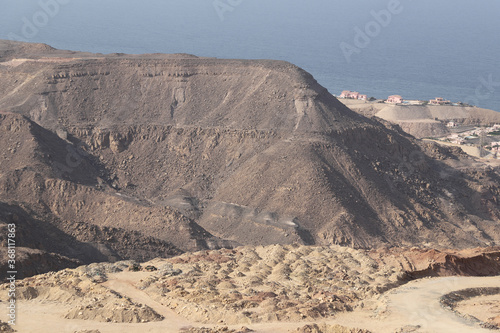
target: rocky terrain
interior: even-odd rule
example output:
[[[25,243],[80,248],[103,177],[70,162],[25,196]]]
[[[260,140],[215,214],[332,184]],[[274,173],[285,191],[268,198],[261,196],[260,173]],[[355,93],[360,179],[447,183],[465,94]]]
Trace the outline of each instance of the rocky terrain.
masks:
[[[281,321],[305,321],[331,317],[337,312],[350,311],[361,300],[382,292],[405,281],[407,275],[398,267],[381,267],[365,253],[348,248],[273,245],[265,247],[248,247],[191,253],[168,259],[157,259],[141,265],[132,262],[102,263],[54,272],[25,279],[18,284],[18,300],[44,300],[66,304],[68,308],[63,318],[111,322],[149,322],[163,319],[158,313],[127,298],[115,290],[123,276],[137,275],[133,285],[159,304],[167,307],[182,317],[196,323],[234,325]]]
[[[348,328],[338,325],[327,325],[325,324],[321,325],[313,324],[311,325],[305,325],[293,331],[293,333],[369,333],[369,331],[361,329],[354,329]],[[253,331],[245,327],[239,330],[234,329],[230,329],[227,327],[219,327],[217,328],[192,328],[181,330],[181,332],[196,333],[244,333],[251,332]]]
[[[392,295],[401,295],[393,290],[416,278],[457,275],[488,276],[498,274],[500,250],[496,248],[457,252],[416,249],[401,249],[396,251],[360,250],[338,246],[271,245],[255,247],[244,247],[187,253],[166,259],[158,258],[142,264],[132,261],[121,261],[114,263],[97,263],[35,276],[18,281],[16,289],[18,308],[31,308],[29,317],[23,316],[16,326],[20,332],[27,332],[38,325],[39,320],[46,320],[47,324],[37,332],[52,332],[56,326],[61,332],[70,332],[86,330],[104,332],[134,332],[140,327],[151,332],[268,332],[277,330],[281,332],[388,332],[383,323],[390,322],[391,332],[402,332],[409,323],[392,317]],[[498,294],[498,288],[484,288],[475,292],[461,291],[459,283],[446,283],[443,290],[460,290],[446,296],[444,306],[453,307],[471,296]],[[489,299],[490,318],[498,307],[497,299]],[[7,292],[0,292],[0,304],[8,301]],[[6,291],[10,284],[3,284],[0,289]],[[498,285],[499,280],[496,276],[491,284]],[[5,321],[4,314],[0,312],[0,319]],[[447,261],[438,258],[456,258]],[[359,323],[351,320],[360,317]]]
[[[480,163],[455,149],[418,141],[390,125],[360,116],[335,99],[306,72],[286,62],[207,59],[188,55],[100,55],[56,50],[46,45],[1,41],[0,46],[0,164],[0,220],[4,225],[17,220],[21,247],[42,251],[44,263],[30,273],[46,271],[51,267],[73,267],[75,263],[129,259],[143,261],[201,249],[229,248],[240,245],[299,244],[321,245],[338,244],[360,248],[387,245],[407,246],[420,245],[438,248],[459,248],[497,245],[500,238],[498,170]]]
[[[170,332],[426,332],[422,324],[401,314],[401,290],[410,280],[454,276],[494,276],[500,273],[500,170],[453,148],[415,139],[395,125],[378,118],[366,118],[343,105],[303,70],[287,62],[266,60],[222,60],[182,54],[106,55],[56,50],[47,45],[0,41],[0,242],[4,250],[0,256],[0,277],[6,278],[9,225],[16,225],[16,268],[19,272],[16,293],[19,309],[30,309],[29,316],[21,310],[16,330],[30,332],[137,332],[146,328],[151,332]],[[495,323],[496,299],[481,299],[489,317],[476,320]],[[1,292],[0,301],[7,302],[7,292]],[[456,314],[445,314],[451,323]],[[462,284],[472,288],[476,280]],[[434,288],[423,283],[424,291]]]
[[[415,248],[380,248],[368,251],[368,255],[373,259],[381,266],[398,267],[407,273],[409,279],[416,279],[424,277],[449,276],[492,276],[499,275],[500,269],[500,247],[493,247],[491,248],[480,248],[460,250],[442,250]]]

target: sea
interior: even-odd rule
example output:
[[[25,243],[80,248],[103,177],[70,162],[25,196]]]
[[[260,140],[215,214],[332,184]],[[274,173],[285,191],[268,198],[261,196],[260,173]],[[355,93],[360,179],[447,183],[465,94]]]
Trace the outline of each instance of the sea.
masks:
[[[345,90],[357,91],[381,99],[397,93],[407,99],[427,100],[438,97],[500,111],[500,0],[235,0],[0,0],[0,38],[32,42],[41,42],[62,49],[100,53],[187,53],[205,57],[284,60],[297,65],[309,72],[335,96]]]

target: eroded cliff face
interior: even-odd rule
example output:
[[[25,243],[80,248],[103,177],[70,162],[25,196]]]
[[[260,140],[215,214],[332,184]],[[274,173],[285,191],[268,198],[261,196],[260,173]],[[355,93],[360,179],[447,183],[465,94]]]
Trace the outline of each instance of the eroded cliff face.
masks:
[[[76,59],[69,61],[54,62],[42,59],[22,63],[15,66],[10,62],[3,62],[2,107],[7,110],[20,105],[31,118],[46,127],[67,126],[85,126],[108,127],[112,125],[124,125],[153,124],[185,127],[298,131],[303,132],[322,132],[337,128],[349,127],[356,117],[354,113],[336,110],[327,104],[333,103],[341,109],[341,104],[337,101],[308,74],[295,66],[286,62],[202,59],[195,58],[175,59],[147,59],[109,57],[101,58]]]
[[[460,152],[420,143],[398,131],[356,114],[340,103],[303,70],[286,62],[206,59],[187,55],[96,55],[54,50],[38,45],[4,43],[0,61],[0,119],[3,161],[0,182],[0,200],[6,203],[21,202],[34,211],[55,218],[63,231],[68,224],[80,222],[96,228],[116,228],[169,243],[182,250],[279,243],[334,244],[367,247],[383,244],[458,247],[493,245],[500,241],[498,171],[479,164]]]

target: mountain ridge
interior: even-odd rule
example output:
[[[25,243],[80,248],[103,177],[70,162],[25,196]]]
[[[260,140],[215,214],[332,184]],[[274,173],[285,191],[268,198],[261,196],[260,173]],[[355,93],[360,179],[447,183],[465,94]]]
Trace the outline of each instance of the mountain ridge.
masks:
[[[57,50],[35,45],[23,45],[0,54],[0,104],[4,149],[0,153],[22,162],[2,161],[3,185],[0,189],[0,200],[6,203],[21,201],[32,210],[56,217],[64,225],[79,222],[101,228],[120,228],[168,243],[183,251],[241,245],[302,244],[339,244],[365,248],[383,245],[403,246],[464,247],[497,245],[500,240],[499,172],[458,151],[419,141],[391,126],[359,115],[343,105],[305,71],[287,62],[266,60],[224,60],[181,55],[99,55]],[[40,172],[24,170],[21,166],[40,150],[34,146],[15,145],[6,127],[15,122],[25,122],[25,127],[38,128],[46,134],[31,141],[49,148],[40,160]],[[24,132],[17,142],[30,141],[34,138]]]

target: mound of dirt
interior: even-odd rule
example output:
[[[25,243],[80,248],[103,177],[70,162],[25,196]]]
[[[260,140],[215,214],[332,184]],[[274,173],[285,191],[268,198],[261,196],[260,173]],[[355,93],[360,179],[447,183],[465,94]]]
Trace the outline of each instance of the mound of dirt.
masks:
[[[314,320],[330,317],[341,311],[350,311],[360,299],[382,292],[395,285],[403,283],[403,271],[378,267],[375,261],[362,252],[340,247],[312,247],[280,245],[254,248],[242,247],[232,250],[222,250],[181,255],[168,260],[175,267],[183,273],[175,276],[152,275],[137,286],[148,293],[151,297],[175,310],[181,316],[201,323],[215,323],[222,321],[226,324],[247,324],[260,322]]]
[[[48,303],[51,307],[52,315],[71,325],[85,319],[93,328],[110,327],[105,325],[162,321],[175,321],[176,327],[189,327],[189,322],[207,326],[224,325],[212,329],[224,331],[226,325],[232,325],[230,332],[243,325],[254,329],[253,325],[271,327],[271,323],[296,322],[295,326],[323,322],[331,323],[343,316],[357,316],[360,310],[381,320],[387,313],[387,304],[381,294],[414,278],[411,273],[424,277],[424,272],[434,277],[433,271],[422,269],[424,253],[409,250],[399,253],[385,249],[378,252],[335,246],[326,247],[293,245],[274,245],[263,247],[243,247],[188,253],[165,259],[158,258],[140,265],[132,260],[113,263],[99,263],[43,274],[17,281],[16,297],[21,306],[37,308],[45,312]],[[480,320],[493,323],[496,319],[498,307],[495,299],[478,299],[483,313],[488,315]],[[319,325],[303,328],[314,332],[364,332],[359,330]],[[459,261],[450,261],[446,269],[459,274],[462,268]],[[485,272],[489,262],[479,261],[474,265],[477,272]],[[0,300],[5,302],[8,292],[1,292]],[[484,295],[485,290],[475,294],[468,292],[467,296]],[[11,285],[3,284],[0,289],[6,291]],[[460,304],[466,298],[452,298]],[[409,325],[400,332],[411,332]],[[485,291],[492,295],[498,288]],[[372,328],[365,321],[361,327]],[[438,251],[434,251],[434,257],[439,258]],[[479,256],[480,248],[474,251]],[[492,254],[485,249],[485,255]]]
[[[153,321],[159,321],[164,319],[148,306],[135,304],[129,300],[125,299],[116,302],[104,304],[100,303],[93,305],[80,306],[71,310],[65,315],[64,319],[78,319],[99,321],[104,322],[127,323],[143,323]]]
[[[122,271],[132,263],[130,262],[119,262],[112,264],[93,264],[89,266],[82,266],[76,269],[68,269],[28,278],[17,282],[16,300],[20,301],[27,300],[31,301],[59,303],[65,306],[66,312],[63,316],[67,319],[79,319],[118,323],[140,323],[163,320],[163,317],[148,306],[133,301],[101,285],[106,279],[106,274]],[[10,286],[2,285],[4,289]],[[5,296],[2,296],[1,300],[5,300]]]
[[[351,310],[364,298],[375,295],[404,282],[404,272],[393,267],[381,267],[364,252],[338,246],[330,247],[287,246],[277,245],[264,247],[241,247],[233,250],[225,249],[184,254],[170,259],[157,259],[141,266],[131,261],[123,261],[115,263],[100,263],[38,275],[17,282],[17,301],[44,302],[49,301],[62,306],[65,312],[60,315],[67,319],[82,319],[105,322],[127,323],[162,320],[162,316],[146,304],[142,305],[126,295],[128,290],[137,290],[188,320],[206,324],[245,325],[259,322],[316,320],[333,317],[337,313]],[[125,285],[128,289],[119,291],[114,290],[118,280],[128,281],[136,275],[141,277]],[[6,284],[0,287],[8,290],[10,285]],[[0,299],[5,300],[7,292]],[[135,265],[138,269],[130,270]]]

